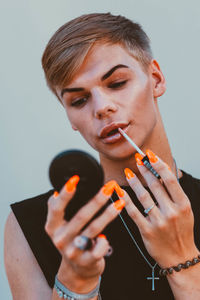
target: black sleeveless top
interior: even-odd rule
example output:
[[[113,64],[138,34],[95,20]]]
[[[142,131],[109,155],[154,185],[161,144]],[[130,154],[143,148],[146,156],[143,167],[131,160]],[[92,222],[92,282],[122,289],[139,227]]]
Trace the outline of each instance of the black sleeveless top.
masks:
[[[113,255],[106,259],[106,266],[102,278],[100,290],[103,300],[114,300],[137,299],[158,299],[167,300],[174,299],[170,287],[166,278],[161,278],[155,281],[155,291],[152,291],[152,281],[146,278],[152,276],[151,269],[136,248],[131,239],[120,218],[118,216],[104,231],[108,239],[114,250]],[[44,194],[12,204],[11,207],[30,247],[50,287],[53,288],[55,276],[59,268],[61,261],[61,255],[55,247],[46,233],[44,229],[44,225],[46,221],[47,211],[47,200],[55,190],[51,190]],[[195,226],[194,230],[196,246],[200,250],[200,180],[194,178],[190,175],[182,171],[183,175],[180,181],[181,186],[190,200],[194,214],[195,220]],[[155,262],[148,254],[143,244],[139,231],[124,209],[122,215],[137,242],[146,256],[153,266]],[[127,186],[124,187],[140,210],[144,211],[140,204],[131,188]],[[155,267],[155,277],[158,277],[159,267]],[[113,199],[117,199],[115,194]]]

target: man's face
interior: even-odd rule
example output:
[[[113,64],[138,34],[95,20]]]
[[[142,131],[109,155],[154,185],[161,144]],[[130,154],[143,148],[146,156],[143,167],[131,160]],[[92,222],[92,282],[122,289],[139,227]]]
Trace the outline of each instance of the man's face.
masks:
[[[63,88],[61,100],[74,130],[78,130],[88,143],[99,152],[101,156],[116,160],[126,158],[133,154],[133,149],[117,131],[116,127],[122,127],[129,136],[139,147],[143,146],[155,127],[157,120],[157,111],[154,90],[155,80],[151,71],[144,72],[139,62],[130,55],[124,48],[119,45],[110,45],[102,44],[96,44],[92,47],[79,71],[67,87]],[[61,95],[61,90],[57,92]]]

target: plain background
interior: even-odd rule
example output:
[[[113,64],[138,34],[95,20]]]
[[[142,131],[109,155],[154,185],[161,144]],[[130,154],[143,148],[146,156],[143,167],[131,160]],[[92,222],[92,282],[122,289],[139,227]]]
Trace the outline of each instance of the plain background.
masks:
[[[10,211],[9,204],[45,192],[51,188],[48,178],[48,167],[51,160],[57,153],[65,149],[76,148],[88,151],[97,157],[96,153],[88,146],[78,134],[71,130],[64,111],[62,107],[47,88],[40,62],[42,54],[46,44],[53,33],[65,22],[84,13],[99,12],[110,12],[114,14],[121,14],[142,24],[144,29],[151,39],[154,56],[159,62],[167,81],[167,93],[159,99],[161,111],[174,156],[179,167],[199,178],[199,151],[200,147],[199,134],[199,121],[200,101],[199,97],[200,79],[200,62],[199,58],[200,48],[200,5],[198,0],[185,1],[181,0],[170,0],[166,1],[154,0],[127,0],[119,1],[103,0],[99,1],[89,0],[80,1],[74,0],[25,0],[11,1],[7,0],[0,3],[0,97],[1,102],[0,109],[0,171],[1,194],[0,241],[1,245],[0,260],[0,281],[1,299],[12,299],[4,270],[3,259],[3,232],[6,218]]]

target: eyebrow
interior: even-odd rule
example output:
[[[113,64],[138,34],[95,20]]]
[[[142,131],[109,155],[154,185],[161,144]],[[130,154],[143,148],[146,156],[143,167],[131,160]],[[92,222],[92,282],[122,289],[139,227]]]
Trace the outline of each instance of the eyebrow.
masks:
[[[128,68],[128,66],[121,64],[119,64],[117,65],[112,68],[105,74],[101,77],[101,81],[104,81],[105,80],[113,74],[113,71],[114,73],[117,69],[122,68]],[[63,97],[64,93],[69,92],[67,93],[77,92],[84,91],[84,88],[80,87],[76,87],[78,88],[66,88],[62,89],[61,93],[61,97]]]

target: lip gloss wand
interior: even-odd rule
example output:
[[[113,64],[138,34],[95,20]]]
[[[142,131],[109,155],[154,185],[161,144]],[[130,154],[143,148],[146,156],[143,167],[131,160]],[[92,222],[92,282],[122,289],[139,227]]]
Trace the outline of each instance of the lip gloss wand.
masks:
[[[143,157],[142,161],[147,168],[151,171],[153,175],[159,179],[161,179],[160,175],[157,173],[150,163],[149,159],[142,151],[130,138],[121,128],[118,128],[118,130],[123,137],[132,145],[135,150],[137,150],[137,152],[141,154]]]

